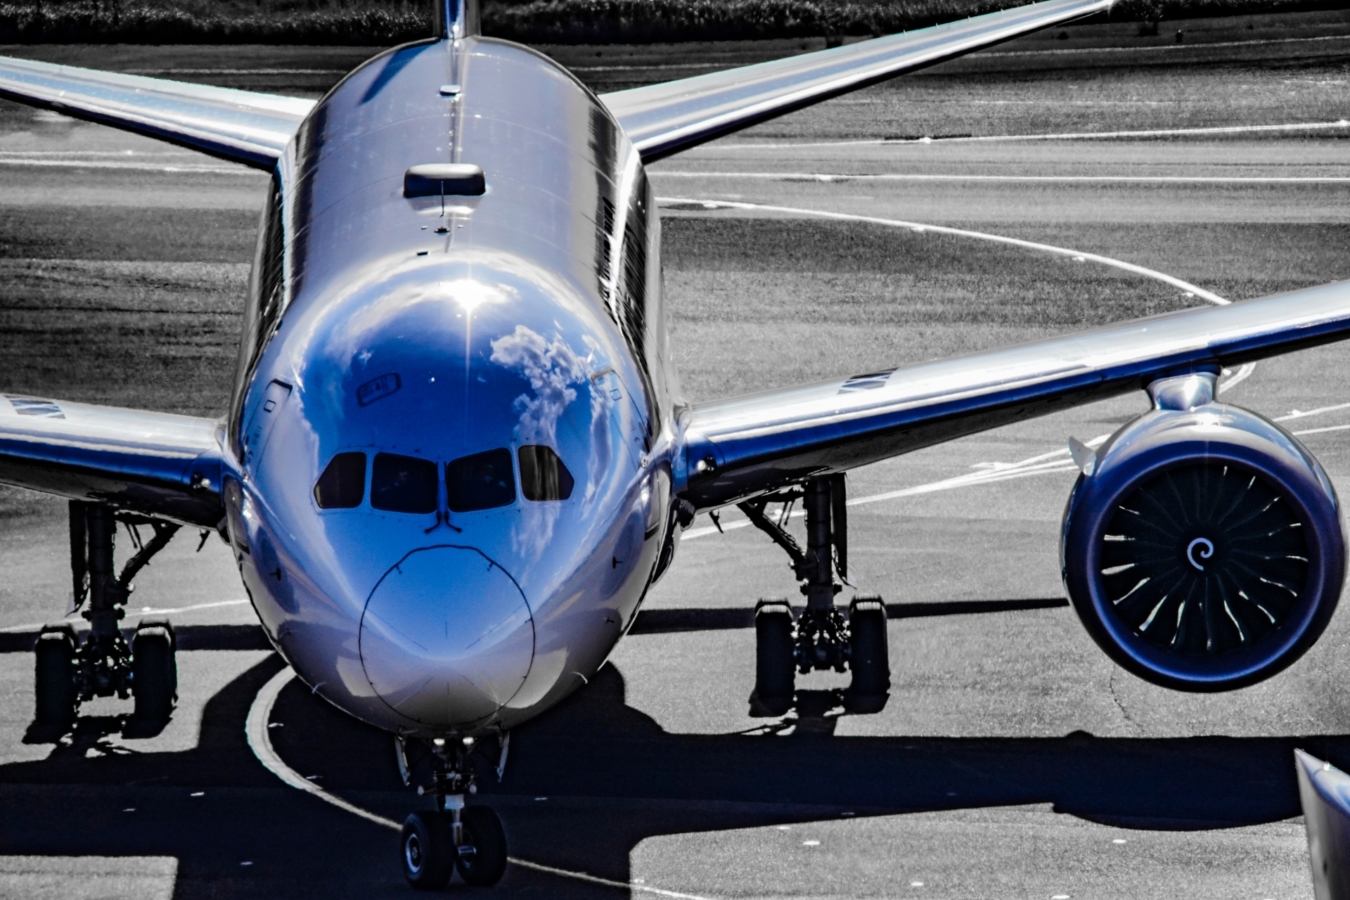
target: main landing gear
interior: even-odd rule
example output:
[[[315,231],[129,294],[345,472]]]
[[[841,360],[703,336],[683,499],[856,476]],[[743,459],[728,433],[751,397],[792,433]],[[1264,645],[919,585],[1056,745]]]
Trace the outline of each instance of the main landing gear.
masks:
[[[406,784],[412,784],[416,773],[426,773],[417,793],[433,797],[434,809],[410,814],[403,824],[401,842],[403,869],[407,880],[414,889],[433,890],[443,888],[457,869],[465,883],[477,886],[489,886],[497,883],[504,874],[507,863],[507,843],[501,820],[491,808],[482,805],[466,806],[465,795],[477,793],[470,757],[474,749],[474,739],[436,739],[429,743],[398,738],[396,744],[399,767]],[[505,761],[506,745],[504,737],[500,772]],[[417,758],[411,758],[419,749],[423,751]]]
[[[79,703],[97,697],[134,697],[136,719],[143,723],[162,723],[170,717],[177,697],[176,645],[172,628],[166,620],[141,620],[129,645],[119,628],[132,587],[131,579],[171,540],[179,525],[118,513],[103,504],[72,501],[70,505],[71,554],[75,609],[88,604],[82,615],[91,624],[82,644],[70,622],[44,626],[36,643],[36,721],[41,726],[66,728],[73,722]],[[118,576],[115,571],[113,550],[117,522],[127,525],[137,550]],[[137,530],[140,525],[150,525],[154,536],[142,543]]]
[[[788,553],[808,604],[797,617],[786,599],[759,601],[755,611],[756,645],[756,688],[751,702],[764,714],[781,715],[793,705],[795,674],[828,669],[852,672],[852,681],[845,695],[845,706],[853,712],[876,712],[885,705],[890,687],[885,607],[879,597],[855,598],[845,612],[834,601],[842,587],[834,579],[836,571],[845,579],[847,571],[847,526],[844,475],[816,477],[799,486],[738,505],[751,521]],[[784,527],[792,505],[802,500],[806,517],[807,547],[804,552]],[[774,520],[764,510],[771,503],[783,503],[783,515]]]

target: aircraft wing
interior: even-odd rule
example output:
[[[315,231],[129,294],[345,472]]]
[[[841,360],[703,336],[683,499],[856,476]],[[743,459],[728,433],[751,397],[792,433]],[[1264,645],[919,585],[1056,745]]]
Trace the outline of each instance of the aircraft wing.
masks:
[[[122,509],[205,527],[216,527],[224,516],[220,494],[222,454],[217,421],[201,418],[0,394],[0,482],[76,499],[101,501]]]
[[[1113,0],[1045,0],[1029,5],[835,48],[644,87],[604,94],[600,97],[613,113],[647,163],[723,135],[866,86],[1032,32],[1110,9]]]
[[[682,495],[700,509],[720,506],[817,475],[838,472],[998,426],[1143,388],[1148,382],[1173,373],[1235,365],[1350,337],[1350,281],[1228,305],[1175,312],[1005,349],[693,406],[685,427],[688,485]]]
[[[133,75],[113,73],[0,56],[0,97],[153,137],[239,163],[270,171],[314,101]]]

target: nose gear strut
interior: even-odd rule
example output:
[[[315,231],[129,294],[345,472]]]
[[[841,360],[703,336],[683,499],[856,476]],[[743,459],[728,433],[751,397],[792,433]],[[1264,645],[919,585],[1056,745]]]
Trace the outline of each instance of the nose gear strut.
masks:
[[[418,781],[417,794],[432,797],[434,809],[411,813],[403,823],[401,843],[405,877],[413,888],[433,890],[445,887],[456,869],[467,884],[479,886],[495,885],[504,873],[507,862],[507,843],[500,819],[491,808],[481,805],[466,806],[465,796],[477,793],[476,777],[471,758],[477,746],[474,738],[438,738],[429,742],[400,736],[395,738],[398,766],[406,785]],[[506,739],[503,735],[499,774],[505,763]]]
[[[846,486],[844,474],[813,478],[797,486],[738,504],[741,511],[787,553],[807,602],[797,615],[786,600],[761,600],[756,607],[756,688],[751,703],[762,713],[779,716],[792,706],[795,672],[806,674],[814,670],[853,671],[853,680],[845,696],[846,706],[854,712],[877,712],[884,706],[890,689],[885,608],[879,597],[856,597],[845,612],[834,600],[843,587],[835,579],[836,572],[844,583],[848,582]],[[793,505],[802,500],[806,519],[807,546],[805,552],[786,529]],[[770,503],[783,505],[776,520],[765,512]]]

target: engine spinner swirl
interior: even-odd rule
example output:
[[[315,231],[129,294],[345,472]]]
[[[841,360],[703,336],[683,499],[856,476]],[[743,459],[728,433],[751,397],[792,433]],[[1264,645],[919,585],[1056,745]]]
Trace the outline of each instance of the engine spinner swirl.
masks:
[[[1140,637],[1152,644],[1185,656],[1220,654],[1253,645],[1287,620],[1307,586],[1309,561],[1303,518],[1277,487],[1256,470],[1234,463],[1187,463],[1169,467],[1140,483],[1120,501],[1103,534],[1100,552],[1100,576],[1114,612]]]

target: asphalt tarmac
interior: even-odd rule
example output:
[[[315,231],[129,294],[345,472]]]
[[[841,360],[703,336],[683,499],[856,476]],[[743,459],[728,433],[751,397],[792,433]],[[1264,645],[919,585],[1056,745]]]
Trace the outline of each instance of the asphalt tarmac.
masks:
[[[540,896],[1042,898],[1136,897],[1291,898],[1311,895],[1291,754],[1294,746],[1350,766],[1345,614],[1305,658],[1269,682],[1231,694],[1192,697],[1151,687],[1117,669],[1092,643],[1065,602],[1057,565],[1057,524],[1073,478],[1065,441],[1109,433],[1146,407],[1141,394],[990,432],[852,473],[851,554],[857,591],[882,595],[890,613],[891,698],[879,714],[847,715],[839,697],[846,676],[801,676],[795,709],[779,719],[751,715],[754,599],[796,594],[785,557],[729,512],[719,532],[700,516],[634,628],[590,686],[514,734],[503,781],[486,776],[480,796],[501,811],[516,859],[496,893]],[[726,140],[655,166],[651,177],[667,202],[672,323],[687,389],[696,398],[991,346],[1063,330],[1102,315],[1098,298],[1133,290],[1168,309],[1205,302],[1163,274],[1229,301],[1350,276],[1350,169],[1343,125],[1326,128],[1083,140],[839,144],[830,134],[786,143],[778,128]],[[138,579],[133,612],[170,610],[180,634],[180,707],[161,733],[136,733],[121,701],[88,703],[73,734],[49,735],[31,725],[33,627],[64,612],[69,580],[63,503],[7,489],[0,503],[0,897],[405,897],[392,829],[287,785],[258,760],[266,742],[287,770],[379,818],[399,820],[419,802],[398,783],[389,737],[353,722],[289,682],[268,711],[259,699],[284,666],[261,640],[224,544],[182,536]],[[263,178],[146,141],[5,106],[0,109],[0,264],[5,272],[3,389],[177,408],[212,402],[207,388],[175,391],[228,367],[229,292],[242,286]],[[1278,418],[1306,442],[1344,494],[1350,484],[1350,380],[1340,346],[1275,359],[1229,374],[1225,398]],[[896,276],[829,252],[889,234],[961,248],[969,279],[904,282],[909,303],[941,309],[906,332],[844,317],[784,318],[772,300],[840,290],[854,273],[865,287],[855,306],[895,304]],[[1281,124],[1230,105],[1207,111],[1204,127],[1334,123],[1348,116],[1339,91],[1315,82],[1349,78],[1343,57],[1294,70],[1287,59],[1250,67],[1253,84],[1285,86],[1301,117]],[[951,322],[937,313],[1007,291],[1005,275],[1042,291],[1064,284],[1072,319],[1020,324],[974,314]],[[735,252],[695,253],[698,233],[741,235],[749,247],[782,222],[807,223],[800,264],[775,256],[757,276]],[[901,96],[880,89],[819,110],[825,124],[894,116]],[[124,308],[96,362],[51,337],[63,315],[75,330]],[[1007,123],[1006,137],[1063,132],[1031,105]],[[973,106],[949,123],[951,133],[975,133],[981,110]],[[1092,77],[1104,108],[1115,70]],[[1063,72],[1018,95],[1052,94]],[[1185,65],[1166,77],[1205,79],[1205,68]],[[1068,251],[995,245],[1006,236]],[[802,210],[879,220],[823,222]],[[1156,276],[1112,268],[1113,260],[1148,267]],[[1169,132],[1189,125],[1155,116],[1151,124]]]

